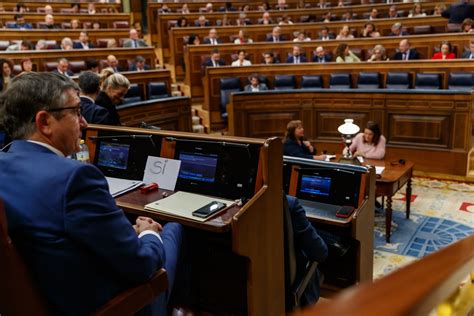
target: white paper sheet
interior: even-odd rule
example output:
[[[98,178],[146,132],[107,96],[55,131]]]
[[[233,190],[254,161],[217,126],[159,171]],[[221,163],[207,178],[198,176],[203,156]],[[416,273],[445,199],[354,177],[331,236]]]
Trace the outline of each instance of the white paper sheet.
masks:
[[[110,177],[106,177],[109,187],[109,191],[112,196],[115,197],[130,191],[144,184],[142,181],[134,180],[123,179]]]

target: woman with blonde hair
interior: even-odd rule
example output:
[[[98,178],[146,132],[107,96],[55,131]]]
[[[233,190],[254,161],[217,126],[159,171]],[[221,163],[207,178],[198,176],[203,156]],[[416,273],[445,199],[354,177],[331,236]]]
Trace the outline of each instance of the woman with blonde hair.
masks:
[[[350,35],[350,30],[348,25],[344,25],[341,29],[339,33],[336,38],[336,40],[351,39],[355,38],[354,37],[351,33]]]
[[[318,160],[325,160],[327,156],[323,155],[317,155],[317,150],[311,144],[304,136],[304,130],[302,122],[299,120],[293,120],[288,123],[287,127],[283,141],[283,151],[284,155],[297,157]]]
[[[111,124],[116,125],[120,125],[120,118],[116,108],[116,106],[122,103],[124,97],[128,91],[130,84],[129,80],[126,77],[119,73],[114,73],[112,68],[106,68],[101,71],[100,75],[101,83],[101,90],[95,101],[96,104],[105,108],[108,110],[110,119],[111,119]]]

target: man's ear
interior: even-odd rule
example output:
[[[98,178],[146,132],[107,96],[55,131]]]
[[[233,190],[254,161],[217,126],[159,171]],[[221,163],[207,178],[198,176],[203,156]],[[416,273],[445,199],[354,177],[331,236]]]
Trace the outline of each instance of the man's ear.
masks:
[[[46,136],[50,136],[52,134],[52,130],[51,125],[53,123],[54,117],[49,113],[47,111],[41,110],[41,111],[37,112],[35,118],[35,123],[37,132],[41,134]]]

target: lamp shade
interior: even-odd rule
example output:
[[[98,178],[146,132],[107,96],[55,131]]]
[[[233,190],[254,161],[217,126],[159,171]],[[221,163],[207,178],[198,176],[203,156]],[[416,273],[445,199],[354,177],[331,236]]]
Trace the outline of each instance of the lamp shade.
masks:
[[[357,134],[360,130],[360,128],[356,125],[353,123],[353,119],[345,119],[344,122],[346,122],[338,127],[338,132],[344,135],[353,135]]]

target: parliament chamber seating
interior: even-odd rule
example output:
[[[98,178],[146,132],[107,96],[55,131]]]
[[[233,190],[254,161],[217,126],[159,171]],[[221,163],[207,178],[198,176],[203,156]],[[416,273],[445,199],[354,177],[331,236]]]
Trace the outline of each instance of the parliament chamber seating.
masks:
[[[229,78],[221,78],[220,81],[220,102],[221,116],[224,120],[225,119],[227,118],[227,105],[229,102],[231,93],[241,91],[241,87],[240,78],[231,77]]]
[[[404,89],[409,89],[410,87],[410,76],[408,72],[389,72],[387,73],[386,82],[386,88],[389,89],[393,89],[397,90]]]
[[[380,87],[380,74],[377,72],[360,72],[358,75],[358,80],[357,85],[358,89],[379,89]]]
[[[441,75],[436,73],[417,73],[415,79],[415,89],[433,89],[435,90],[440,89],[441,79],[440,80]]]
[[[291,75],[275,75],[273,83],[275,91],[276,90],[282,90],[295,89],[296,85],[295,76]]]
[[[307,76],[309,75],[303,75],[301,78],[301,89],[322,89],[322,83],[321,76],[315,75]]]
[[[330,76],[329,88],[332,89],[350,89],[351,87],[351,75],[348,73],[331,73]]]
[[[35,280],[25,263],[9,234],[7,219],[3,201],[0,199],[0,280],[0,312],[5,315],[13,316],[30,315],[43,316],[51,314],[50,307],[43,296],[40,292]],[[138,311],[151,302],[159,295],[165,291],[168,286],[168,281],[165,269],[160,269],[153,275],[149,281],[137,286],[121,292],[92,314],[95,316],[124,316],[131,315]]]
[[[463,90],[470,91],[474,89],[474,86],[473,73],[469,72],[452,72],[449,74],[448,85],[448,89],[455,90]]]
[[[165,98],[169,97],[169,93],[167,90],[167,86],[165,82],[149,82],[147,86],[148,95],[148,99],[156,99]]]
[[[139,102],[143,100],[143,97],[142,92],[137,83],[131,83],[129,88],[124,98],[123,104],[127,104],[132,103]]]

